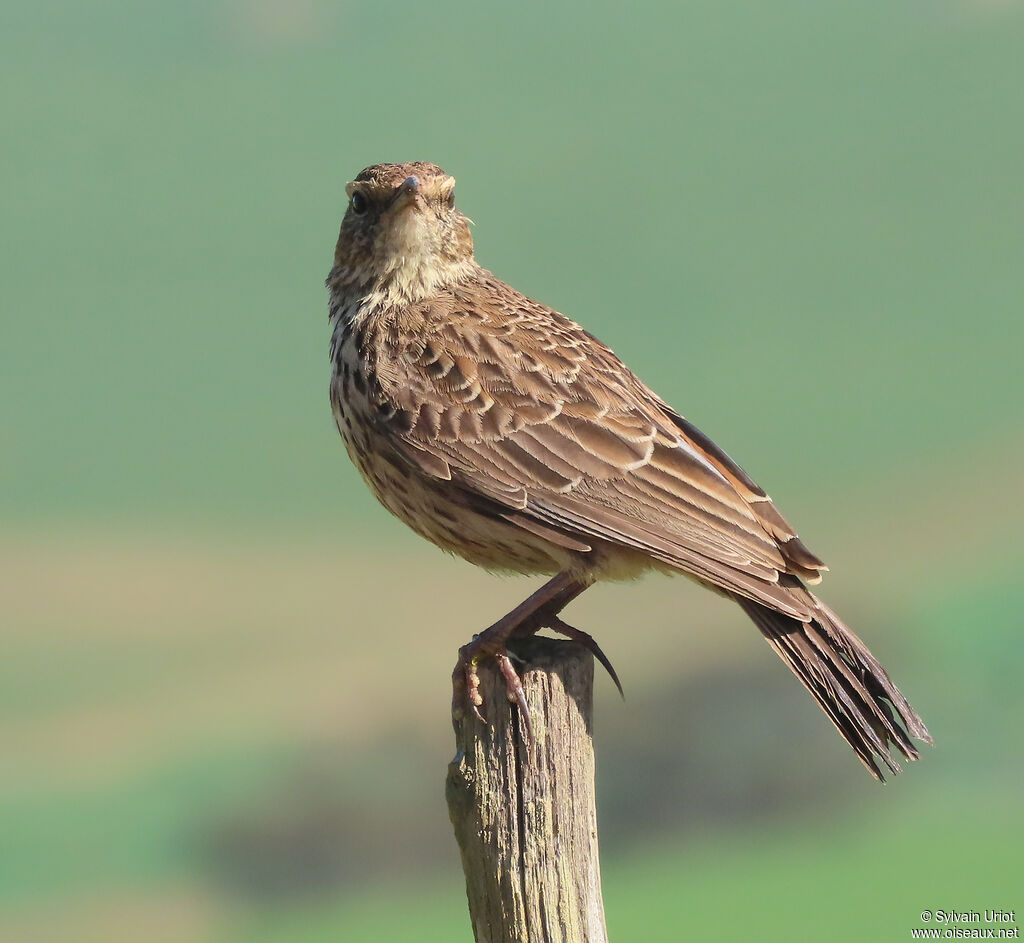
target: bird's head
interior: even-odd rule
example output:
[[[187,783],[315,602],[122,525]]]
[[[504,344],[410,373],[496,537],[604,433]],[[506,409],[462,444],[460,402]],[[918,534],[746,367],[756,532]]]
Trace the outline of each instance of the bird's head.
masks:
[[[454,206],[455,180],[436,165],[423,162],[367,166],[346,188],[349,203],[341,225],[330,282],[331,287],[346,293],[378,294],[384,303],[417,301],[462,278],[473,264],[473,246],[468,219]]]

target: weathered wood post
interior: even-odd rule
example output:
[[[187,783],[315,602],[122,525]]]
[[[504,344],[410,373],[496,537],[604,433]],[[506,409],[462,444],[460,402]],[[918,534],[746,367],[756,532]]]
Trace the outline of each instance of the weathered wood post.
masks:
[[[466,878],[470,914],[476,943],[607,943],[600,883],[592,734],[593,655],[575,642],[536,637],[512,642],[508,647],[521,677],[531,713],[534,740],[525,745],[517,710],[507,701],[505,681],[490,658],[479,666],[486,725],[468,712],[455,726],[457,752],[448,769],[446,796]]]

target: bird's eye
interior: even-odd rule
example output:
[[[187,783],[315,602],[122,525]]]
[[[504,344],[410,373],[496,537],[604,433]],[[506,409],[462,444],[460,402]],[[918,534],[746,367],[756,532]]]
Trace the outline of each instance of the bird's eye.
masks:
[[[455,193],[454,188],[448,195],[446,200],[446,204],[449,209],[454,208],[455,204]]]
[[[365,213],[368,207],[368,199],[360,192],[354,192],[350,199],[350,205],[354,214],[361,215]]]

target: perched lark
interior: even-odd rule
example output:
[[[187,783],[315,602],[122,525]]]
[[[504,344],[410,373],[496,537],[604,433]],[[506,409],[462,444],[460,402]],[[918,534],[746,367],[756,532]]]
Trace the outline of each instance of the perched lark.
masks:
[[[506,639],[548,627],[584,642],[608,665],[592,638],[561,621],[560,610],[597,580],[630,578],[649,568],[684,573],[738,602],[781,658],[802,681],[874,777],[882,778],[877,760],[896,773],[895,750],[910,760],[919,757],[910,737],[932,742],[923,723],[864,644],[805,585],[819,582],[825,564],[808,550],[762,489],[713,442],[649,389],[612,351],[571,320],[519,293],[475,262],[468,219],[454,205],[455,180],[434,164],[418,162],[368,166],[346,188],[349,199],[329,276],[333,412],[349,455],[380,502],[415,531],[443,549],[491,570],[553,575],[537,592],[462,648],[455,676],[457,697],[477,711],[481,703],[475,666],[480,658],[495,656],[509,684],[510,697],[524,706],[521,687],[505,652]]]

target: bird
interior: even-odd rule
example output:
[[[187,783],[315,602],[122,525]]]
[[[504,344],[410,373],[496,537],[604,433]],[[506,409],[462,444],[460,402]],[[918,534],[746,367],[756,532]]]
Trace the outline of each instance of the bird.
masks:
[[[520,680],[505,648],[508,640],[547,628],[582,642],[619,679],[593,637],[563,621],[560,614],[570,602],[598,581],[631,579],[651,570],[685,575],[739,604],[774,650],[807,689],[875,779],[900,771],[899,758],[920,758],[912,739],[933,743],[924,723],[868,648],[812,590],[828,567],[805,545],[765,491],[712,440],[650,389],[611,349],[566,316],[524,295],[481,266],[475,259],[469,218],[455,205],[455,179],[434,163],[417,161],[368,165],[345,187],[348,198],[329,275],[330,401],[348,455],[379,502],[414,531],[444,550],[491,571],[549,577],[538,591],[461,647],[453,679],[454,712],[469,708],[483,720],[477,665],[486,658],[496,659],[510,696],[529,720]]]

